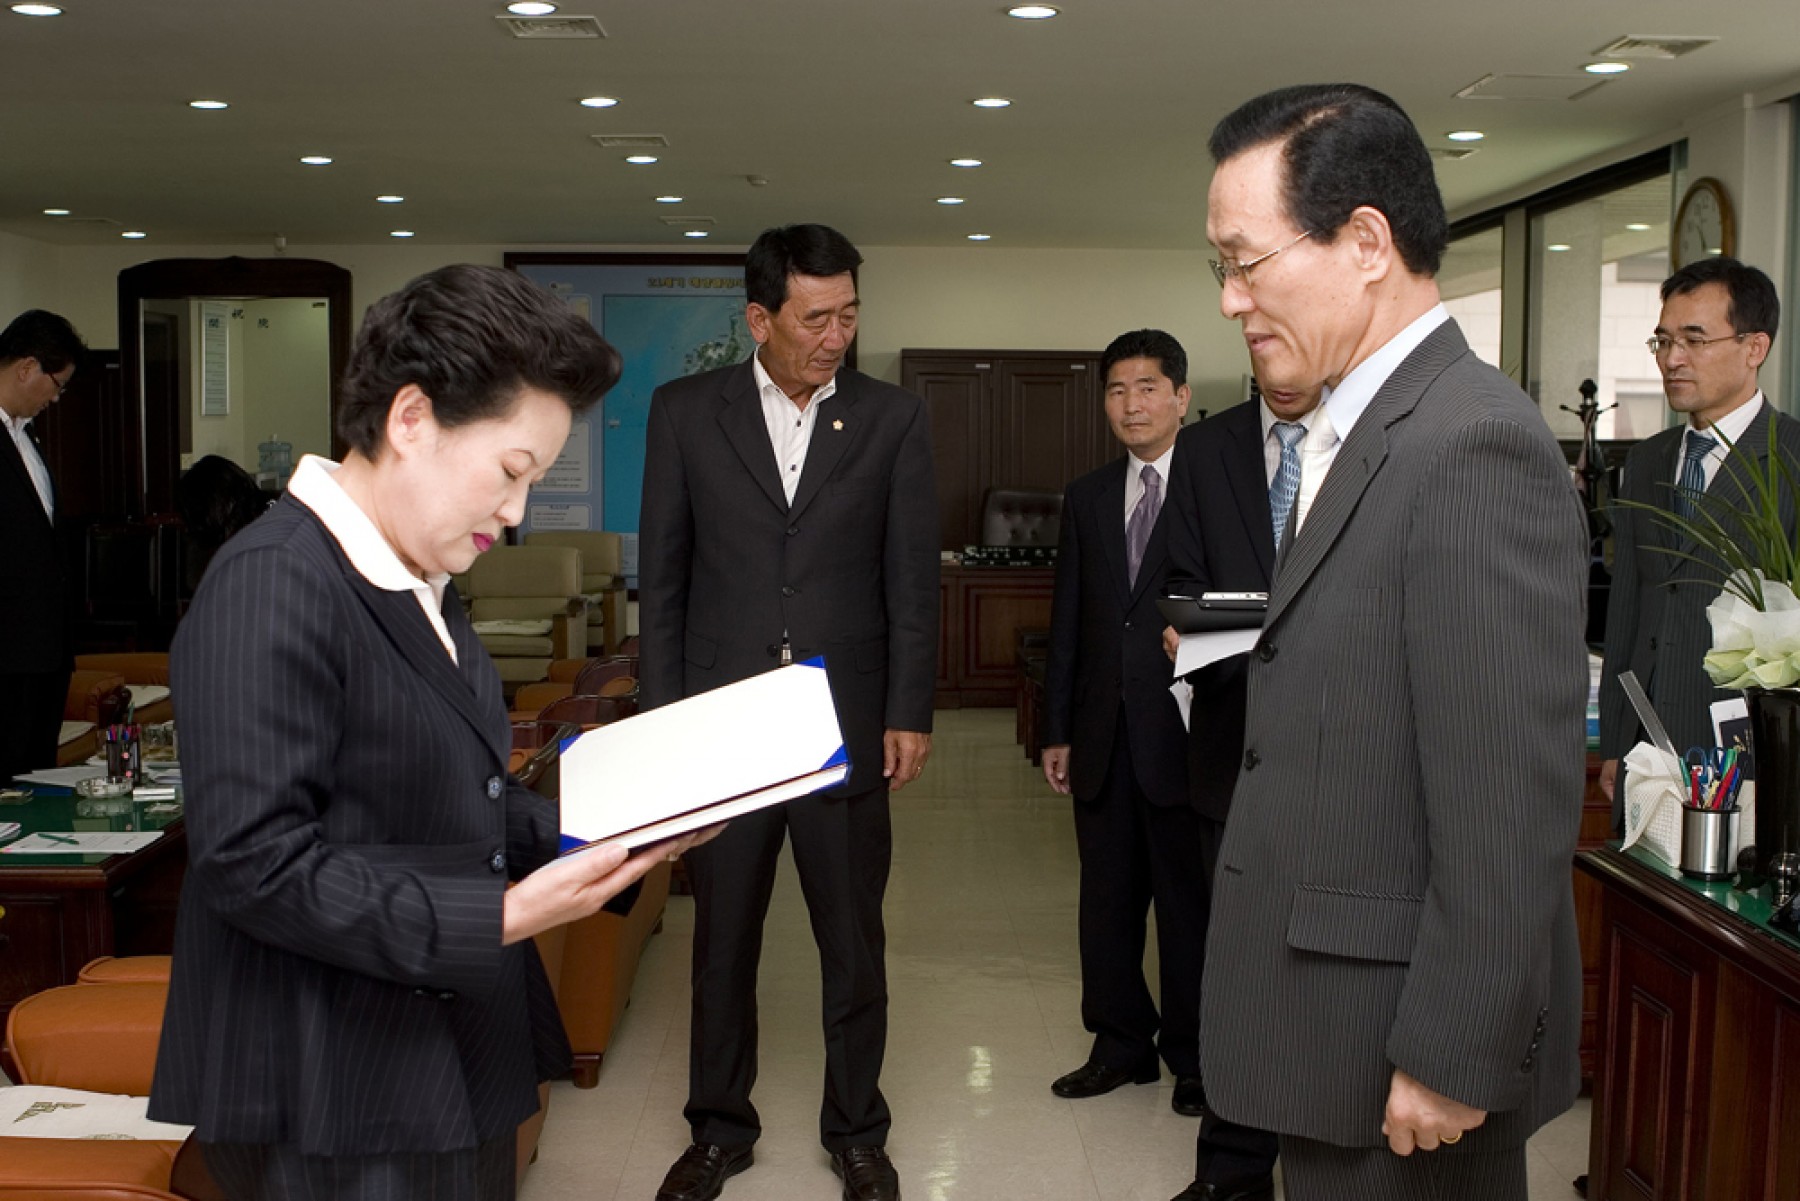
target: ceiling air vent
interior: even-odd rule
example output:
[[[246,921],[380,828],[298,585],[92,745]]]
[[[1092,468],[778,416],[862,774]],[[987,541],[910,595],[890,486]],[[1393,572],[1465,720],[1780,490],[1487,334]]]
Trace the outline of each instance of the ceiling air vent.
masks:
[[[595,134],[590,137],[598,145],[604,148],[644,149],[665,148],[669,145],[665,135],[645,134],[623,134],[611,135]]]
[[[595,16],[571,16],[525,17],[505,15],[496,17],[515,39],[603,39],[607,35]]]
[[[678,228],[714,228],[717,224],[716,218],[709,216],[677,217],[672,216],[660,217],[662,223],[668,226]]]
[[[123,226],[123,222],[112,218],[100,216],[86,216],[72,215],[56,219],[59,226],[83,225],[113,228],[119,228]]]
[[[1477,153],[1478,148],[1473,147],[1460,146],[1456,147],[1435,147],[1429,148],[1429,155],[1433,160],[1451,162],[1463,160]]]
[[[1489,74],[1455,93],[1458,98],[1474,100],[1547,101],[1562,101],[1578,99],[1605,85],[1606,81],[1587,74],[1562,75]]]
[[[1684,36],[1626,35],[1595,50],[1594,57],[1602,59],[1674,59],[1704,47],[1718,40],[1715,36]]]

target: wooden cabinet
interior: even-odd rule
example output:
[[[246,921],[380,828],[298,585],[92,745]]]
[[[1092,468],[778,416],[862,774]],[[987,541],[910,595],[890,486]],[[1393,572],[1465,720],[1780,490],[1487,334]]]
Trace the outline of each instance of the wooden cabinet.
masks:
[[[1608,848],[1579,855],[1578,867],[1601,891],[1599,1063],[1595,1079],[1589,1197],[1601,1201],[1680,1201],[1729,1198],[1733,1201],[1787,1201],[1800,1195],[1800,944],[1766,929],[1767,904],[1726,884],[1698,885],[1652,858]]]
[[[939,658],[936,705],[940,708],[1011,706],[1015,703],[1018,683],[1016,631],[1021,628],[1048,628],[1055,571],[1043,568],[985,568],[946,564],[942,567]]]
[[[903,350],[901,358],[901,384],[925,400],[932,425],[943,550],[979,543],[983,499],[990,487],[1060,491],[1072,480],[1121,453],[1106,422],[1098,377],[1100,355],[1093,352],[1050,352]]]
[[[1598,1064],[1597,1031],[1601,975],[1601,953],[1604,929],[1602,921],[1602,888],[1595,878],[1577,868],[1573,874],[1573,893],[1583,966],[1583,1004],[1580,1052],[1583,1085],[1591,1084]],[[1599,850],[1612,836],[1611,803],[1599,786],[1600,756],[1590,751],[1587,756],[1586,779],[1577,851]]]

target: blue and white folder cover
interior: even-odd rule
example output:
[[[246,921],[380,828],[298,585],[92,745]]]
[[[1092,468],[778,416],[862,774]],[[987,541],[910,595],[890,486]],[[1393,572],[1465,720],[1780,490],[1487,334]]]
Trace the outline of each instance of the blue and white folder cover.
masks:
[[[562,841],[564,854],[610,839],[636,848],[837,785],[848,776],[850,765],[822,659],[814,659],[749,678],[582,734],[564,743],[560,764]]]

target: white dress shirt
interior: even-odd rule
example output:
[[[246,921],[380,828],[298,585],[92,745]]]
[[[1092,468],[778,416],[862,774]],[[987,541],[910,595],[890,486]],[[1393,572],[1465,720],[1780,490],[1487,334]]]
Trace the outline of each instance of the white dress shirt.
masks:
[[[13,441],[37,492],[47,517],[54,523],[54,490],[49,472],[26,428],[30,423],[31,418],[16,418],[0,409],[0,421],[4,422],[9,436]]]
[[[1140,460],[1134,453],[1127,455],[1124,514],[1124,522],[1128,528],[1131,514],[1145,491],[1141,475],[1143,466],[1147,464],[1153,468],[1159,480],[1159,489],[1162,501],[1167,503],[1167,485],[1174,448],[1173,443],[1157,460]]]
[[[1292,516],[1293,530],[1297,533],[1335,455],[1340,439],[1324,406],[1320,405],[1288,424],[1301,424],[1307,431],[1299,449],[1301,473]],[[1263,434],[1266,484],[1272,488],[1280,465],[1282,446],[1272,427],[1282,419],[1273,414],[1264,399],[1259,405]]]
[[[289,482],[288,493],[314,513],[338,543],[356,571],[371,584],[386,591],[412,593],[453,662],[459,662],[457,651],[442,614],[443,594],[450,578],[446,573],[421,578],[410,572],[370,518],[332,476],[341,464],[310,454],[303,456]]]
[[[1728,452],[1724,440],[1728,440],[1734,446],[1740,446],[1752,422],[1761,410],[1766,399],[1759,388],[1752,398],[1710,426],[1699,431],[1713,437],[1717,443],[1707,454],[1702,464],[1706,489],[1710,489]],[[1683,436],[1677,440],[1673,478],[1679,484],[1686,455],[1687,443],[1686,430],[1699,429],[1690,418],[1684,427]],[[1754,453],[1755,448],[1749,448],[1748,453]]]
[[[752,361],[753,371],[770,440],[780,472],[784,492],[789,505],[793,502],[822,403],[834,395],[836,390],[835,377],[814,391],[807,405],[802,409],[774,382],[761,363],[760,349]]]
[[[1317,466],[1311,461],[1303,463],[1302,493],[1310,486],[1312,496],[1316,495],[1341,443],[1349,438],[1356,422],[1394,371],[1437,328],[1451,318],[1441,302],[1421,315],[1346,375],[1335,389],[1328,388],[1320,408],[1337,434],[1332,447],[1317,456]],[[1296,516],[1296,531],[1304,514],[1303,509]]]

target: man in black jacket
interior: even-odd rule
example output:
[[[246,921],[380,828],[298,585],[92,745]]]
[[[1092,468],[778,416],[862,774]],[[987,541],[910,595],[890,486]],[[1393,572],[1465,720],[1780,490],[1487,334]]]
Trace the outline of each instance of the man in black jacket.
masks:
[[[844,236],[822,225],[798,225],[765,231],[746,258],[747,323],[759,346],[752,361],[665,384],[654,394],[649,416],[640,539],[641,685],[645,705],[658,706],[816,655],[824,657],[853,770],[840,788],[735,819],[717,839],[687,856],[696,898],[688,1118],[694,1143],[667,1173],[658,1201],[705,1201],[718,1195],[726,1178],[750,1166],[760,1123],[749,1096],[756,1072],[756,978],[762,931],[782,842],[789,836],[822,959],[827,1066],[820,1134],[849,1201],[893,1201],[899,1184],[884,1149],[891,1118],[878,1084],[885,1050],[887,1001],[882,904],[891,856],[888,795],[917,778],[929,753],[938,632],[939,530],[927,413],[919,398],[842,366],[860,310],[854,273],[862,258]]]
[[[1207,900],[1199,864],[1199,818],[1189,803],[1183,732],[1156,606],[1168,568],[1167,518],[1162,515],[1177,434],[1189,401],[1184,350],[1170,334],[1146,328],[1116,338],[1102,356],[1107,418],[1128,455],[1069,484],[1064,499],[1047,671],[1043,769],[1053,789],[1073,796],[1081,868],[1079,913],[1083,1022],[1095,1038],[1087,1062],[1051,1085],[1058,1097],[1084,1098],[1159,1079],[1158,1054],[1176,1076],[1172,1107],[1194,1117],[1205,1107],[1198,1058],[1199,985]],[[1151,903],[1156,907],[1160,973],[1160,1014],[1143,977],[1145,918]]]
[[[0,589],[0,780],[54,764],[72,663],[68,586],[57,543],[55,488],[29,424],[59,398],[75,371],[85,346],[66,318],[39,309],[22,313],[0,335],[0,563],[5,564],[6,582]]]

